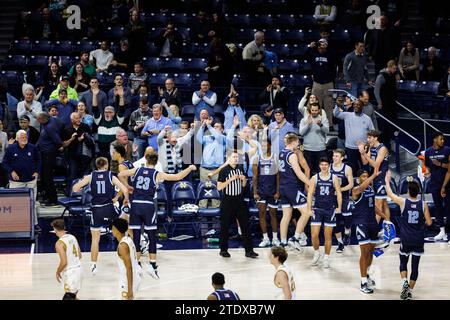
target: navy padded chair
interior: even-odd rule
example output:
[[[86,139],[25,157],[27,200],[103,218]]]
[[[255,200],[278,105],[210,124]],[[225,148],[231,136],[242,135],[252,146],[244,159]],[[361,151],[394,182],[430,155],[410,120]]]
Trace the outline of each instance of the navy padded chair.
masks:
[[[167,73],[152,73],[150,76],[150,83],[153,85],[160,85],[160,86],[164,85],[165,81],[169,76],[169,74]]]
[[[77,179],[73,181],[71,190],[68,197],[59,197],[57,203],[64,207],[63,213],[61,214],[61,218],[63,218],[66,212],[68,212],[70,207],[74,205],[78,205],[81,204],[83,191],[82,190],[79,192],[75,192],[73,191],[73,187],[76,183],[80,181],[80,179]]]
[[[252,39],[254,36],[254,32],[255,34],[256,30],[247,28],[248,29],[244,29],[242,28],[236,31],[236,35],[235,37],[236,41],[248,41],[248,39]]]
[[[31,51],[32,46],[32,42],[29,40],[16,40],[12,42],[10,46],[9,53],[14,54],[29,54]]]
[[[438,93],[439,87],[439,82],[426,81],[422,81],[417,83],[416,91],[414,92],[419,93],[427,94],[434,95],[435,95]]]
[[[321,37],[318,29],[310,29],[312,30],[307,30],[305,33],[305,41],[309,42],[312,41],[318,41]]]
[[[162,58],[161,61],[160,71],[165,72],[182,72],[184,67],[184,62],[182,58]]]
[[[291,86],[302,87],[306,87],[311,85],[311,79],[306,75],[297,74],[293,75],[291,74],[286,80],[289,85]]]
[[[302,60],[304,61],[299,61],[300,66],[299,71],[302,72],[307,73],[309,74],[312,70],[311,64],[306,60]]]
[[[152,72],[157,72],[160,70],[161,66],[161,60],[160,58],[152,57],[144,57],[143,60],[143,66],[147,71]]]
[[[279,67],[279,72],[282,73],[297,73],[300,66],[300,65],[296,59],[282,59],[284,60],[280,60]]]
[[[292,46],[292,50],[291,55],[295,57],[303,57],[306,55],[308,48],[308,46],[306,45],[299,44],[295,44]]]
[[[164,28],[157,28],[153,27],[155,28],[151,28],[148,34],[148,38],[151,40],[153,40],[157,38],[161,33],[162,32],[166,29]]]
[[[32,51],[34,55],[47,54],[51,53],[53,48],[53,45],[51,41],[45,40],[36,40],[36,41],[32,43]]]
[[[76,58],[69,56],[60,56],[62,65],[65,66],[69,66],[69,67],[75,64],[75,62],[79,61],[78,57]]]
[[[333,40],[340,42],[349,42],[351,38],[351,36],[348,30],[346,29],[339,28],[331,30],[330,39]]]
[[[19,79],[19,73],[16,71],[12,70],[10,71],[2,71],[1,74],[1,78],[7,81],[8,85],[11,86],[15,86],[19,85],[20,80]]]
[[[316,26],[316,21],[313,15],[300,15],[296,18],[296,22],[298,26],[299,25],[307,27],[312,27]]]
[[[159,183],[157,187],[156,194],[156,199],[155,206],[157,214],[157,218],[159,222],[163,227],[166,233],[168,232],[168,228],[169,224],[168,219],[168,201],[167,192],[164,184],[163,183]]]
[[[100,47],[98,43],[95,43],[91,41],[86,40],[82,40],[75,43],[73,43],[73,48],[76,48],[79,52],[83,51],[87,51],[89,52],[94,50]]]
[[[191,86],[192,82],[192,79],[191,74],[183,73],[179,74],[174,74],[174,82],[177,87],[187,87]]]
[[[217,182],[213,181],[208,181],[208,183],[204,182],[199,182],[197,189],[197,203],[202,200],[221,200],[221,195],[217,188]],[[206,217],[220,217],[220,208],[199,208],[198,215],[200,219]]]
[[[178,209],[183,205],[188,204],[196,205],[196,198],[194,189],[191,183],[186,181],[181,181],[176,183],[175,183],[172,189],[172,202],[174,207],[172,209],[172,227],[170,232],[171,236],[173,236],[178,225],[190,225],[194,231],[195,237],[197,234],[196,213]]]
[[[295,20],[296,20],[294,15],[286,14],[278,14],[273,17],[273,26],[278,27],[286,27],[288,28],[294,25],[295,25]]]
[[[146,54],[150,56],[158,55],[159,53],[157,48],[154,42],[147,42],[146,47]]]
[[[151,14],[146,14],[145,19],[146,25],[152,26],[156,26],[167,25],[167,24],[169,20],[169,16],[165,14],[161,13],[149,13]]]
[[[184,13],[173,13],[169,16],[169,20],[173,22],[175,25],[180,26],[188,26],[192,20],[192,17]]]
[[[176,29],[182,36],[185,41],[188,41],[189,39],[190,32],[190,28],[188,27],[177,27]]]
[[[273,22],[273,18],[271,14],[255,14],[250,18],[250,22],[251,26],[260,27],[267,27],[272,26]]]
[[[191,121],[194,119],[195,113],[195,106],[191,105],[184,105],[181,112],[181,116],[183,120]]]
[[[399,83],[398,87],[399,91],[410,92],[410,93],[415,92],[417,85],[417,81],[409,80],[400,80]]]
[[[275,53],[279,56],[289,56],[290,52],[290,48],[288,44],[279,43],[275,44],[272,44],[267,47],[270,47],[270,51],[274,52]]]
[[[71,230],[75,219],[78,218],[81,220],[81,224],[83,228],[85,235],[89,230],[89,224],[87,224],[87,218],[92,215],[91,206],[92,195],[89,187],[82,188],[81,204],[75,204],[69,206],[68,213],[68,230]]]
[[[264,36],[266,41],[271,42],[280,42],[282,38],[282,34],[280,30],[281,29],[269,29],[264,32],[265,34]]]
[[[304,40],[305,35],[303,30],[295,29],[291,30],[287,30],[283,38],[283,40],[287,41],[296,42],[300,42]]]
[[[47,67],[48,61],[48,57],[46,56],[30,56],[27,60],[26,66],[28,67],[26,68],[37,69],[44,69]]]
[[[75,52],[72,51],[72,42],[70,41],[57,41],[53,43],[53,47],[52,52],[53,54],[62,55],[70,55],[72,52],[76,54],[80,54],[81,53],[76,51],[78,51],[78,48],[75,48]]]
[[[251,19],[249,14],[232,14],[234,15],[230,15],[228,21],[230,25],[241,27],[246,27],[251,25]]]
[[[125,31],[123,27],[119,26],[113,26],[111,27],[107,27],[105,31],[106,38],[109,40],[119,40],[124,37],[125,33]]]
[[[186,66],[185,64],[184,70],[191,72],[204,72],[205,68],[207,67],[207,63],[206,59],[202,58],[188,58],[186,61]]]
[[[25,68],[26,64],[26,57],[23,55],[8,55],[3,65],[3,69],[6,70],[22,70]]]

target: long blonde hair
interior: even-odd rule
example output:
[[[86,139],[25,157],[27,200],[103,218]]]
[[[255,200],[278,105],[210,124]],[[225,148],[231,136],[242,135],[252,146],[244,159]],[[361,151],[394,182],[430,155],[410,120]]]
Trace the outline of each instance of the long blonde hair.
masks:
[[[262,118],[258,115],[256,114],[254,114],[250,116],[247,122],[247,124],[250,128],[255,129],[253,126],[253,119],[255,118],[259,119],[259,123],[260,122],[258,129],[257,127],[256,130],[263,129],[263,122]]]

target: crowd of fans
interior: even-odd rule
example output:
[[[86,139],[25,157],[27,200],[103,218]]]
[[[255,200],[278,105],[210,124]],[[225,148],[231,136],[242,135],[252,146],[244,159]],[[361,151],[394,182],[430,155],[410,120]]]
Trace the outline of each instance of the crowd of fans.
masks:
[[[201,1],[196,1],[197,20],[190,29],[189,41],[210,43],[211,52],[205,70],[207,77],[190,97],[182,95],[170,77],[165,80],[164,87],[150,88],[151,77],[143,67],[142,60],[148,30],[133,2],[114,1],[107,7],[102,0],[85,6],[81,30],[72,33],[61,27],[66,14],[65,9],[69,1],[52,1],[34,6],[36,11],[20,20],[17,28],[17,39],[100,39],[104,25],[125,27],[125,38],[118,43],[118,50],[111,52],[109,40],[102,41],[99,48],[90,52],[81,51],[78,62],[73,65],[63,65],[60,58],[49,57],[47,70],[42,78],[41,87],[25,83],[22,88],[23,98],[17,105],[18,124],[13,123],[6,107],[0,108],[0,188],[17,181],[26,184],[39,179],[41,183],[31,186],[42,195],[42,203],[48,206],[58,205],[54,177],[60,161],[67,177],[67,193],[73,181],[92,171],[94,159],[99,155],[110,159],[114,146],[123,145],[126,151],[125,159],[136,161],[142,158],[149,147],[158,152],[162,171],[175,174],[192,163],[200,165],[199,180],[217,180],[216,170],[224,164],[227,151],[238,147],[244,160],[246,174],[251,177],[251,158],[261,152],[261,141],[270,138],[273,153],[278,154],[284,147],[284,136],[290,132],[296,132],[302,137],[304,158],[312,172],[318,172],[320,158],[327,155],[327,138],[330,132],[336,132],[338,137],[337,147],[345,148],[347,160],[355,173],[361,167],[358,143],[366,141],[368,129],[383,128],[385,145],[389,148],[394,128],[375,118],[374,110],[380,111],[386,118],[396,121],[396,83],[399,79],[437,81],[450,85],[450,78],[434,47],[428,48],[427,57],[421,61],[418,48],[409,40],[401,50],[398,28],[405,18],[400,14],[402,1],[381,1],[389,10],[380,19],[381,29],[368,32],[365,43],[360,39],[344,58],[337,55],[338,44],[329,39],[330,29],[336,22],[345,25],[365,25],[364,1],[346,1],[346,5],[336,6],[324,0],[315,9],[314,15],[322,37],[309,44],[305,55],[311,66],[312,82],[298,106],[299,119],[287,119],[289,94],[279,75],[276,53],[266,49],[264,31],[258,31],[242,51],[233,42],[233,33],[220,11],[205,10]],[[181,57],[184,39],[173,22],[169,22],[155,41],[159,57]],[[240,74],[243,86],[260,87],[261,112],[249,112],[239,89],[231,84],[234,73]],[[349,95],[339,95],[335,101],[329,90],[335,88],[336,68],[342,70]],[[114,87],[104,92],[97,75],[105,70],[114,74]],[[377,105],[370,104],[368,88],[374,85]],[[163,13],[174,5],[170,0],[158,4]],[[227,87],[229,94],[221,96],[214,90],[218,87]],[[376,76],[369,74],[369,63],[375,63]],[[117,174],[119,165],[113,161],[110,169]],[[397,11],[392,8],[391,3],[398,3]]]

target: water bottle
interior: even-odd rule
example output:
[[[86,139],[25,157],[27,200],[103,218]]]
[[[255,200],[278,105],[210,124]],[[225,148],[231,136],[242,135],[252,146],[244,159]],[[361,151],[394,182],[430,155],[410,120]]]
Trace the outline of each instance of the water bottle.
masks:
[[[218,243],[219,242],[219,238],[207,238],[207,242],[210,243]]]

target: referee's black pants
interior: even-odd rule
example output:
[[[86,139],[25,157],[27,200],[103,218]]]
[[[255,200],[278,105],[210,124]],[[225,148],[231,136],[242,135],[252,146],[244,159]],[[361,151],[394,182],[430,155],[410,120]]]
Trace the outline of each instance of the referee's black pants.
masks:
[[[241,228],[242,232],[242,236],[246,253],[253,251],[252,241],[251,236],[249,224],[249,220],[248,209],[243,197],[244,196],[228,196],[224,195],[222,199],[221,204],[221,226],[220,245],[221,251],[227,251],[228,249],[229,231],[230,223],[237,219]]]

